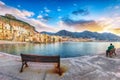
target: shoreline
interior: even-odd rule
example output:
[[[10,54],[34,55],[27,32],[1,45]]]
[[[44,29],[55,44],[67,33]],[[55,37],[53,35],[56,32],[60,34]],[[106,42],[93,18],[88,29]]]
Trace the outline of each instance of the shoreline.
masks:
[[[0,44],[24,44],[28,42],[22,42],[12,41],[8,41],[0,40]]]
[[[8,44],[12,43],[10,44],[17,43],[31,43],[29,42],[24,42],[14,41],[4,40],[0,40],[0,44],[8,43]],[[120,42],[120,41],[61,41],[64,42]],[[35,42],[30,42],[33,43]],[[57,43],[56,41],[55,43]],[[53,41],[53,43],[54,43],[54,42]],[[40,44],[41,44],[41,43],[40,42]],[[43,44],[43,43],[42,42],[42,44]],[[46,44],[46,43],[45,42],[45,44]],[[49,44],[49,43],[48,42],[48,44]]]

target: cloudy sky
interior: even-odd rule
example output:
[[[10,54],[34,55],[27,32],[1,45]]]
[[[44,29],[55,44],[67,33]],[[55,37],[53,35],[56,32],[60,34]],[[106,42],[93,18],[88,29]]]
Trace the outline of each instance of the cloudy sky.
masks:
[[[35,26],[35,29],[40,32],[43,31],[56,32],[60,30],[66,30],[74,32],[81,32],[86,30],[94,32],[101,32],[99,33],[105,32],[109,32],[114,33],[118,35],[120,35],[120,0],[0,0],[0,15],[4,15],[7,13],[11,14],[18,18],[19,19],[29,23],[34,26]]]

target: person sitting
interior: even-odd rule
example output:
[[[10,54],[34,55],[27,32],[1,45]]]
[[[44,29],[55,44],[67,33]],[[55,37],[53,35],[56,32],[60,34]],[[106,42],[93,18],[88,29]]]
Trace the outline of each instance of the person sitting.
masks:
[[[106,55],[108,58],[108,56],[112,57],[113,54],[116,55],[114,45],[110,44],[110,45],[106,51]]]

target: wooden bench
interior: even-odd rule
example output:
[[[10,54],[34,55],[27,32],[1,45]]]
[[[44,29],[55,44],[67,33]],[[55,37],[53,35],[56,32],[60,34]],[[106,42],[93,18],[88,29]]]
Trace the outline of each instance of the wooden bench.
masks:
[[[28,66],[27,62],[38,62],[51,63],[57,63],[58,73],[60,75],[61,75],[60,70],[60,56],[43,56],[30,54],[21,54],[22,65],[20,71],[21,72],[23,72],[23,68],[25,64],[25,67],[29,67]]]

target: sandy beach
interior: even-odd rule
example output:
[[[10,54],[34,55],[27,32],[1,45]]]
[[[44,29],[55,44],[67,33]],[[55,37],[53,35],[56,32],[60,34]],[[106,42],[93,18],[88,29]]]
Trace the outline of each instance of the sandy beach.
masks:
[[[28,63],[29,65],[29,67],[24,69],[24,72],[20,73],[19,72],[21,65],[21,60],[20,56],[11,55],[9,54],[0,52],[0,80],[120,80],[120,49],[117,49],[116,51],[117,55],[112,58],[109,58],[107,57],[103,54],[96,55],[90,56],[86,56],[70,58],[62,58],[61,61],[61,69],[65,72],[61,75],[63,76],[60,76],[52,71],[53,69],[54,71],[54,64],[38,63]]]

